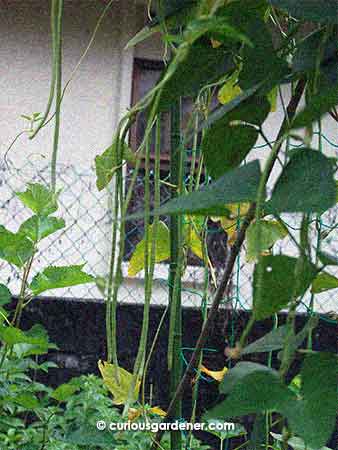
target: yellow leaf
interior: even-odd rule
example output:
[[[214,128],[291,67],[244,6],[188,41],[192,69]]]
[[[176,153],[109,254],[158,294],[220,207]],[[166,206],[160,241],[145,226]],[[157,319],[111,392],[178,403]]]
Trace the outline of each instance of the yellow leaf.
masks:
[[[129,408],[128,413],[128,419],[129,421],[133,421],[139,418],[142,413],[142,409],[140,407],[139,409],[133,408]]]
[[[230,235],[236,231],[238,226],[238,220],[242,220],[246,215],[248,211],[249,207],[249,203],[242,203],[240,204],[227,204],[226,207],[230,212],[229,216],[224,216],[219,218],[223,229]]]
[[[238,74],[236,71],[233,76],[231,76],[229,80],[225,83],[219,91],[218,94],[218,99],[221,104],[225,104],[229,102],[238,96],[242,91],[240,87],[236,84],[237,82]]]
[[[170,257],[170,239],[169,232],[168,228],[164,222],[160,221],[157,227],[157,233],[155,247],[155,262],[158,263],[164,261]],[[128,276],[134,276],[142,270],[144,269],[145,249],[146,243],[144,239],[138,243],[132,256],[129,262],[128,271]],[[148,229],[149,233],[148,251],[150,253],[152,245],[153,233],[153,224],[151,224]]]
[[[211,39],[211,43],[213,48],[217,48],[221,46],[222,44],[222,43],[214,39]]]
[[[166,412],[160,408],[156,406],[149,409],[150,412],[159,416],[164,417],[166,416]]]
[[[185,243],[188,248],[190,248],[193,253],[201,259],[203,260],[203,251],[201,239],[199,235],[196,231],[197,228],[198,230],[198,226],[193,222],[185,226]]]
[[[201,371],[214,379],[219,382],[220,382],[223,380],[225,373],[229,370],[227,369],[229,368],[225,367],[220,371],[212,371],[206,368],[205,366],[201,365]]]
[[[275,87],[268,93],[267,98],[269,102],[271,107],[270,111],[272,112],[276,112],[277,108],[277,101],[278,93],[278,89],[279,88]]]
[[[120,367],[113,364],[110,364],[107,362],[99,360],[98,365],[99,369],[105,384],[113,396],[113,403],[117,405],[121,405],[126,403],[130,386],[131,386],[133,375],[124,369]],[[141,382],[142,381],[138,380],[135,387],[133,401],[136,401],[138,397]],[[116,369],[118,374],[119,380],[116,379]]]
[[[235,242],[237,237],[237,231],[235,231],[229,235],[228,238],[228,245],[232,246]]]

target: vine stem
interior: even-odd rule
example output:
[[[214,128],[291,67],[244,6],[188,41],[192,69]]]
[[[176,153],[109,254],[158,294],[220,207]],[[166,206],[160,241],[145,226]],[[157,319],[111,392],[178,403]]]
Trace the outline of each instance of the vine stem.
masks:
[[[55,59],[56,83],[56,100],[55,123],[54,131],[53,148],[51,164],[51,188],[54,193],[56,189],[56,167],[59,144],[61,109],[62,81],[62,28],[63,6],[63,0],[59,0],[58,6],[57,23],[57,27],[56,32],[57,40],[55,49],[56,51]]]
[[[172,418],[172,414],[176,403],[182,396],[187,385],[191,374],[194,369],[199,357],[208,337],[213,322],[215,318],[232,274],[234,265],[242,247],[248,227],[255,217],[256,206],[255,202],[250,204],[247,214],[243,221],[235,242],[231,249],[229,258],[223,276],[215,293],[208,317],[202,329],[195,348],[185,372],[167,409],[167,420]],[[306,79],[302,79],[298,82],[287,109],[288,120],[292,120],[294,116],[305,89],[306,83]],[[155,450],[163,435],[163,430],[158,430],[151,450]],[[280,129],[277,140],[284,135],[287,128],[287,120],[285,117]],[[271,175],[275,160],[271,159],[266,169],[266,175]]]

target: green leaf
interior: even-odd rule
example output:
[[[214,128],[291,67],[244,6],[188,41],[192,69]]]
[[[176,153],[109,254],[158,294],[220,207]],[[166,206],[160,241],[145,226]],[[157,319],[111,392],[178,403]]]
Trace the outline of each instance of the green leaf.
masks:
[[[265,366],[259,364],[247,362],[240,362],[232,369],[227,372],[220,386],[220,393],[228,394],[226,399],[207,412],[204,416],[206,420],[219,417],[223,419],[257,413],[268,410],[279,411],[285,403],[293,399],[295,395],[281,381],[278,372]]]
[[[307,355],[300,374],[302,379],[301,396],[302,394],[302,400],[288,402],[282,409],[287,418],[292,431],[301,438],[311,448],[318,449],[325,445],[334,430],[336,419],[337,393],[337,384],[338,360],[336,355],[332,353],[320,352]]]
[[[165,84],[161,93],[158,109],[160,111],[166,111],[178,99],[183,96],[195,96],[205,84],[215,82],[235,67],[232,58],[228,50],[222,46],[213,48],[210,40],[202,37],[187,48],[185,43],[179,48],[176,56],[163,74],[165,78],[166,73],[171,74]]]
[[[337,4],[336,0],[270,0],[271,4],[276,7],[286,11],[291,15],[296,18],[315,22],[333,24],[334,26],[337,22]]]
[[[325,156],[321,153],[307,148],[302,148],[292,153],[290,160],[284,169],[281,175],[275,184],[270,201],[266,205],[266,211],[274,213],[289,212],[317,213],[322,214],[336,203],[336,187],[333,172],[333,165],[330,159]]]
[[[318,255],[320,262],[326,266],[331,266],[329,265],[338,266],[338,258],[335,256],[319,250]]]
[[[170,235],[169,230],[165,223],[160,220],[157,227],[157,237],[155,245],[155,262],[158,263],[167,260],[170,256]],[[142,270],[144,269],[145,257],[145,253],[146,243],[144,238],[137,245],[129,262],[128,269],[128,276],[134,276]],[[154,226],[152,223],[148,228],[149,238],[148,247],[148,251],[151,251],[153,235],[153,230]]]
[[[271,33],[262,19],[258,18],[251,18],[248,22],[248,27],[247,34],[254,44],[254,48],[245,47],[243,53],[243,67],[239,75],[239,83],[242,88],[246,89],[259,82],[264,81],[266,85],[264,89],[264,93],[268,92],[282,81],[288,73],[288,66],[285,60],[278,57],[272,41],[272,37]]]
[[[261,338],[255,341],[244,348],[241,352],[242,356],[243,355],[254,353],[258,353],[269,352],[281,349],[283,347],[285,338],[287,334],[288,328],[285,324],[268,333]]]
[[[22,192],[15,193],[25,206],[29,208],[36,214],[42,216],[47,216],[55,212],[58,208],[57,200],[59,193],[55,193],[43,185],[38,183],[28,183],[26,191]]]
[[[28,393],[22,393],[12,397],[12,401],[13,401],[23,407],[27,410],[32,410],[37,409],[40,405],[39,401],[38,400],[34,394],[26,392]]]
[[[251,223],[248,229],[246,234],[247,250],[247,261],[250,262],[256,260],[261,254],[270,250],[277,241],[282,239],[287,236],[287,232],[283,226],[276,221],[261,220],[259,224],[256,222]],[[260,226],[261,230],[261,248],[257,248],[257,235],[259,226]]]
[[[0,283],[0,306],[3,306],[11,302],[12,295],[8,287],[3,284]]]
[[[294,72],[306,72],[315,70],[320,56],[322,64],[328,64],[334,56],[337,50],[337,37],[336,33],[330,36],[328,40],[325,44],[325,47],[322,55],[318,54],[324,38],[325,37],[326,29],[324,28],[313,32],[298,44],[296,52],[293,58],[293,62],[292,67]]]
[[[34,277],[29,287],[35,296],[36,295],[48,290],[67,287],[89,283],[95,282],[95,278],[92,276],[82,271],[84,264],[79,265],[65,266],[58,267],[52,266],[48,267]]]
[[[243,33],[237,30],[232,26],[228,23],[225,17],[218,17],[214,16],[212,17],[202,17],[196,20],[189,22],[184,34],[184,38],[187,42],[192,43],[204,35],[208,34],[208,37],[214,39],[218,41],[227,43],[227,42],[232,40],[240,42],[245,43],[250,46],[253,46],[249,38]]]
[[[338,88],[337,84],[332,87],[330,87],[323,89],[315,95],[310,98],[307,104],[304,109],[297,114],[293,121],[291,125],[292,129],[296,129],[306,127],[310,125],[314,122],[319,120],[322,116],[329,112],[332,108],[338,104]]]
[[[34,215],[21,224],[19,229],[19,233],[28,237],[34,242],[37,242],[46,237],[65,227],[65,222],[63,219],[51,216],[40,216]]]
[[[296,283],[295,274],[295,270],[297,259],[284,255],[278,255],[274,256],[264,256],[255,267],[253,281],[253,295],[254,313],[256,320],[262,320],[278,312],[287,306],[294,294],[297,297],[303,295],[313,280],[317,273],[315,266],[308,261],[305,261],[305,266],[301,274],[299,274]],[[258,290],[259,276],[260,270],[262,270],[262,289]],[[295,292],[295,285],[297,288]]]
[[[95,157],[95,161],[96,175],[97,179],[96,181],[97,187],[99,191],[103,190],[110,182],[119,165],[119,159],[117,154],[118,148],[117,144],[118,142],[117,138],[115,138],[113,144],[106,149],[102,154]],[[126,143],[120,143],[120,145],[123,145],[122,153],[122,159],[132,164],[134,164],[136,160],[135,154]]]
[[[231,169],[240,165],[254,145],[257,140],[259,133],[258,129],[248,124],[253,124],[257,126],[261,125],[269,113],[270,109],[270,105],[266,98],[258,97],[253,97],[240,104],[237,108],[225,115],[219,120],[213,123],[210,127],[206,129],[202,142],[202,150],[208,172],[213,178],[218,178]]]
[[[4,327],[0,329],[0,336],[3,341],[10,345],[20,344],[22,343],[35,345],[42,346],[48,346],[48,337],[44,329],[41,325],[34,325],[29,331],[25,332],[16,327],[8,326]]]
[[[258,161],[256,160],[226,173],[223,177],[199,190],[187,195],[181,196],[166,203],[153,214],[162,215],[170,215],[183,214],[198,215],[229,216],[230,212],[226,205],[230,203],[243,203],[255,200],[257,193],[260,176],[260,167]]]
[[[75,393],[81,388],[77,385],[73,383],[68,383],[66,384],[62,384],[51,393],[51,397],[59,402],[65,402]]]
[[[23,236],[19,233],[14,234],[1,225],[0,226],[0,258],[10,263],[15,265],[20,268],[32,257],[34,252],[34,248],[33,244],[27,237]]]
[[[326,272],[319,273],[312,283],[312,285],[311,292],[315,294],[316,294],[329,290],[338,288],[338,278]]]
[[[88,429],[82,428],[75,431],[65,436],[63,439],[64,442],[74,445],[87,447],[89,442],[91,446],[99,447],[105,449],[112,448],[116,448],[115,446],[117,442],[114,436],[114,433],[108,431],[106,432],[95,430],[95,426],[93,429]]]
[[[160,32],[162,28],[158,23],[164,21],[166,25],[162,24],[168,31],[174,32],[174,30],[183,26],[195,16],[195,6],[199,3],[195,0],[175,0],[177,1],[161,2],[161,13],[152,19],[150,23],[138,32],[126,45],[126,49],[133,47],[156,33]]]
[[[48,353],[48,348],[54,348],[54,345],[49,343],[48,335],[44,327],[36,323],[29,331],[25,332],[25,337],[24,342],[18,342],[14,344],[13,349],[18,358],[26,357],[32,355],[42,355]]]
[[[291,437],[287,442],[290,447],[294,450],[315,450],[317,449],[311,448],[305,444],[305,443],[301,438],[297,437]],[[276,440],[279,442],[283,442],[283,435],[270,432],[271,436]],[[325,446],[317,450],[333,450]]]

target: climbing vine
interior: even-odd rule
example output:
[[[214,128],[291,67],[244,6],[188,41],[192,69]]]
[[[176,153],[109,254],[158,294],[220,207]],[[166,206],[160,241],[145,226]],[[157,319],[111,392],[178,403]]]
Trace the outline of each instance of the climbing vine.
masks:
[[[54,131],[50,187],[32,183],[18,197],[33,213],[16,234],[0,227],[0,258],[22,270],[21,289],[12,315],[1,307],[1,348],[0,371],[8,363],[20,344],[49,348],[48,340],[40,328],[25,333],[20,330],[22,312],[35,296],[50,289],[95,282],[99,285],[105,298],[107,350],[106,360],[97,364],[115,405],[123,405],[123,418],[161,417],[163,421],[182,421],[182,397],[192,388],[192,422],[197,421],[200,380],[218,383],[219,401],[201,416],[204,422],[236,421],[236,431],[231,434],[213,433],[219,438],[221,449],[234,448],[232,438],[245,437],[238,449],[324,449],[335,428],[337,396],[337,354],[315,351],[313,333],[320,320],[332,320],[315,312],[315,295],[338,287],[338,280],[328,270],[338,264],[338,257],[323,250],[327,238],[337,228],[325,225],[324,215],[337,204],[337,158],[324,154],[322,120],[327,116],[337,126],[338,83],[337,4],[334,0],[311,2],[307,0],[160,0],[149,4],[149,24],[128,43],[129,48],[159,32],[166,49],[165,66],[158,82],[137,104],[131,107],[119,123],[111,145],[94,159],[98,190],[108,189],[112,205],[111,250],[107,277],[97,279],[82,270],[84,266],[49,267],[31,277],[40,240],[65,227],[63,219],[51,215],[58,209],[56,170],[62,102],[66,89],[86,54],[112,1],[105,6],[89,45],[68,81],[62,89],[62,32],[63,0],[51,0],[52,72],[49,97],[44,115],[27,116],[29,137],[34,138],[43,127],[54,120]],[[129,262],[128,276],[144,271],[144,295],[142,327],[132,374],[119,365],[117,334],[117,311],[119,294],[124,278],[123,266],[127,220],[144,219],[144,237],[138,244]],[[253,264],[252,311],[241,335],[235,338],[233,315],[228,345],[225,349],[226,366],[217,371],[205,367],[204,355],[216,350],[207,347],[213,323],[221,307],[240,303],[239,282],[243,254]],[[189,251],[198,258],[203,268],[201,299],[203,323],[194,348],[186,348],[182,342],[182,278],[186,269]],[[166,316],[169,322],[167,361],[169,375],[170,401],[165,410],[145,404],[147,370]],[[156,264],[169,260],[168,303],[148,352],[150,311]],[[161,179],[161,120],[165,113],[170,113],[170,176],[165,181]],[[227,241],[220,273],[214,265],[208,244],[209,229],[226,234]],[[129,215],[129,204],[142,163],[144,167],[144,210]],[[147,121],[142,143],[133,152],[127,144],[128,134],[140,113],[146,113]],[[273,141],[265,135],[264,123],[276,109],[278,102],[283,113]],[[257,341],[252,341],[252,331],[256,322],[273,317],[274,328]],[[192,433],[184,440],[178,430],[171,432],[171,450],[180,450],[193,444]],[[296,250],[292,255],[277,253],[275,244],[288,235]],[[182,125],[182,99],[188,97],[194,102],[187,126]],[[308,313],[307,321],[300,331],[295,328],[299,306],[305,306]],[[0,305],[9,304],[11,295],[6,286],[0,284]],[[169,186],[171,199],[161,205],[160,189],[163,182]],[[54,392],[54,398],[61,403],[80,387],[68,384],[68,397]],[[242,417],[254,415],[254,424],[249,433],[243,428]],[[253,158],[254,150],[263,147],[269,151],[263,162]],[[160,448],[164,432],[160,429],[152,440],[152,449]],[[128,189],[125,185],[125,167],[127,163],[134,167]],[[41,450],[45,447],[49,416],[43,423]],[[252,354],[265,354],[266,364],[249,361]],[[150,175],[154,171],[154,200],[152,205]],[[152,136],[156,135],[154,159],[151,163]],[[278,319],[282,310],[287,314],[285,324]],[[295,360],[300,358],[301,368],[293,370]],[[189,155],[189,175],[183,170]],[[298,223],[295,227],[290,224],[290,216]],[[169,216],[169,226],[163,219]]]

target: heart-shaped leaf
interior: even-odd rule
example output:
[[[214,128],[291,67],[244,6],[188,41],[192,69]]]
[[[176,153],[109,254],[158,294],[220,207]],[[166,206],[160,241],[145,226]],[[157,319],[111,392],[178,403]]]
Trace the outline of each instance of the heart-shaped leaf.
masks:
[[[275,184],[270,201],[266,205],[266,212],[278,213],[287,212],[318,213],[322,214],[336,203],[336,186],[334,178],[333,165],[331,160],[318,151],[306,148],[302,148],[292,153],[290,160],[284,169],[281,175]]]
[[[259,133],[258,129],[249,124],[258,126],[262,124],[270,111],[270,104],[266,98],[258,97],[253,97],[240,104],[237,108],[225,115],[219,120],[213,123],[210,127],[206,129],[202,142],[202,150],[208,172],[214,179],[218,178],[228,171],[240,165],[254,145],[258,137]]]
[[[267,410],[280,410],[284,404],[294,398],[294,394],[281,381],[278,372],[265,366],[259,364],[247,362],[240,362],[232,369],[228,371],[220,385],[220,393],[228,394],[226,399],[207,412],[204,416],[206,420],[220,417],[224,418],[234,417],[261,412]]]
[[[282,309],[286,307],[294,295],[297,297],[303,295],[317,274],[317,270],[315,266],[308,261],[305,261],[302,273],[298,275],[297,282],[295,276],[295,270],[298,259],[284,255],[277,255],[275,256],[265,256],[260,259],[259,263],[255,266],[253,282],[253,297],[254,315],[257,320],[262,320],[278,312]],[[262,273],[262,280],[259,279],[259,273]],[[262,282],[261,289],[258,287],[260,281]]]

